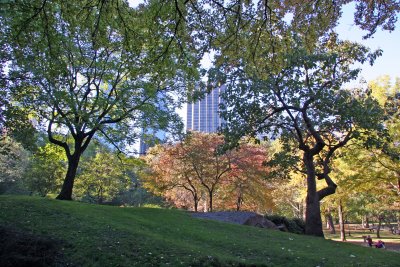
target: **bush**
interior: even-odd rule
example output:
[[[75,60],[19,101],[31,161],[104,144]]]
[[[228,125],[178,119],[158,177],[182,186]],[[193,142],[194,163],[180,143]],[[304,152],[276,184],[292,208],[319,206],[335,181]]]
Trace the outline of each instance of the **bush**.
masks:
[[[166,207],[167,205],[163,200],[161,197],[155,195],[143,188],[139,186],[136,187],[122,192],[112,200],[117,203],[119,204],[117,205],[124,205],[128,206],[141,207],[147,205],[153,205],[161,207]]]
[[[266,215],[265,218],[273,222],[277,225],[284,225],[289,232],[299,234],[304,234],[305,232],[305,222],[299,218],[295,218],[289,219],[283,216],[277,215]]]
[[[301,228],[301,233],[304,234],[305,232],[305,221],[303,219],[297,218],[292,218],[291,220],[295,223],[296,223],[297,226],[300,230]]]

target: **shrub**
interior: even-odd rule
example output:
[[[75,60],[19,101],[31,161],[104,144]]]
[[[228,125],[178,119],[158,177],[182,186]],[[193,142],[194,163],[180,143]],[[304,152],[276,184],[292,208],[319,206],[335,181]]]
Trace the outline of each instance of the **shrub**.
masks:
[[[301,228],[301,233],[304,234],[305,232],[305,221],[303,219],[297,218],[292,218],[291,220],[295,223],[296,223],[297,226],[300,230]]]
[[[284,225],[289,232],[299,234],[304,234],[305,230],[305,225],[304,221],[298,218],[295,218],[289,219],[283,216],[277,215],[266,215],[265,217],[269,220],[273,222],[277,225]]]

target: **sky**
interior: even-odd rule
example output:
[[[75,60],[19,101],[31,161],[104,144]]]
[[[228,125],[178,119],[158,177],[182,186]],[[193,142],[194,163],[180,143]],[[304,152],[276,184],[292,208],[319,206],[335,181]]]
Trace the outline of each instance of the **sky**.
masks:
[[[374,37],[363,41],[362,37],[366,32],[359,29],[360,28],[353,23],[354,13],[354,5],[347,5],[343,10],[343,14],[340,20],[338,27],[336,28],[340,39],[356,41],[368,47],[372,50],[379,49],[383,50],[382,56],[378,58],[373,66],[366,64],[363,65],[361,75],[367,81],[373,80],[382,75],[388,74],[391,78],[400,77],[400,21],[396,22],[396,30],[391,32],[378,30],[373,36]]]

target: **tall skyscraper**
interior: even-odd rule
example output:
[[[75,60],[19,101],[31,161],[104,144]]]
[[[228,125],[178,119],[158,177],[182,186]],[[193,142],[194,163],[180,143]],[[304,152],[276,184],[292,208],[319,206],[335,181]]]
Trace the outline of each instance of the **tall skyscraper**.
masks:
[[[142,134],[139,141],[139,155],[144,155],[146,154],[148,149],[158,143],[163,141],[166,137],[166,132],[161,130],[147,129],[142,129]]]
[[[187,105],[187,131],[197,131],[210,133],[217,132],[218,128],[222,125],[223,121],[219,114],[219,104],[223,103],[221,96],[222,93],[225,89],[225,84],[219,87],[214,89],[209,93],[201,100]]]

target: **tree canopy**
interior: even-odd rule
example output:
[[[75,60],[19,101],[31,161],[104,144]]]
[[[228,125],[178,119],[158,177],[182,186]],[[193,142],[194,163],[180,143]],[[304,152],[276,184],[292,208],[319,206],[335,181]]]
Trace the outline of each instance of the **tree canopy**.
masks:
[[[159,12],[156,3],[151,3],[144,8],[131,9],[125,1],[81,1],[77,2],[63,1],[14,1],[6,3],[6,12],[2,12],[3,37],[0,44],[8,50],[8,60],[7,87],[19,104],[33,112],[39,126],[43,126],[47,133],[50,141],[64,149],[68,160],[68,168],[62,191],[57,198],[64,199],[71,199],[73,184],[80,158],[95,134],[101,135],[104,140],[121,149],[121,144],[131,144],[143,127],[166,128],[178,129],[180,124],[173,110],[176,105],[184,98],[187,83],[195,76],[198,58],[191,46],[190,36],[184,33],[184,29],[170,17],[168,10],[176,6],[165,3],[163,11]]]

